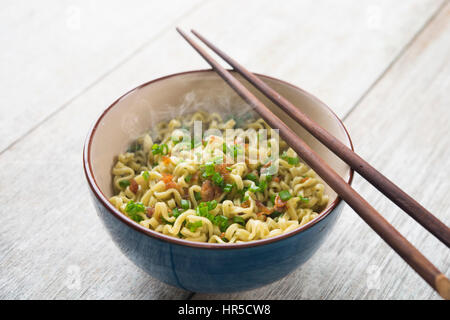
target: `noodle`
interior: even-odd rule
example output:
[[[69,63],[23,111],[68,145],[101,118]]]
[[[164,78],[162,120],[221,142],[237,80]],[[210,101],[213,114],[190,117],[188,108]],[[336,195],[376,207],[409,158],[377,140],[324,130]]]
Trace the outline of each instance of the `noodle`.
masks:
[[[328,197],[324,192],[324,186],[318,179],[314,171],[301,161],[296,153],[278,138],[277,134],[261,119],[229,119],[225,121],[220,114],[199,111],[190,115],[159,123],[153,132],[146,133],[135,141],[126,153],[120,154],[112,170],[115,195],[109,200],[119,211],[143,226],[161,233],[186,240],[216,243],[238,243],[268,238],[292,231],[317,217],[328,203]],[[196,138],[195,125],[200,121],[206,133]],[[278,148],[283,151],[280,158]]]

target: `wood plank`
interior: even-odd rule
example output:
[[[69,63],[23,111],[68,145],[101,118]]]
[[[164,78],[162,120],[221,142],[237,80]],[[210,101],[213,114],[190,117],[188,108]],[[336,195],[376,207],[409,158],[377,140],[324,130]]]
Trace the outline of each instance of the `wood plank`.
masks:
[[[342,1],[301,1],[293,2],[285,1],[275,4],[269,1],[246,1],[245,7],[240,3],[236,6],[227,1],[218,4],[211,2],[200,8],[197,12],[180,23],[187,30],[194,28],[252,71],[270,75],[293,83],[315,94],[332,107],[339,116],[345,115],[403,48],[441,5],[442,1]],[[177,44],[176,33],[173,41],[183,58],[190,53],[183,49],[184,43]],[[214,14],[214,26],[210,25],[212,11]],[[248,12],[257,13],[253,18],[249,17]],[[196,55],[193,50],[191,55]]]
[[[198,28],[254,71],[267,74],[293,82],[316,94],[333,107],[338,115],[344,115],[403,48],[442,2],[442,0],[384,1],[375,3],[371,0],[335,2],[329,0],[321,1],[283,2],[283,5],[264,0],[231,3],[227,1],[209,2],[195,14],[181,21],[179,25]],[[179,1],[161,4],[137,3],[124,9],[117,3],[101,4],[84,3],[73,5],[58,1],[45,10],[26,5],[12,4],[4,10],[0,38],[8,49],[0,53],[0,65],[5,72],[0,76],[0,83],[5,90],[0,100],[0,111],[7,112],[9,116],[0,118],[0,152],[70,101],[124,61],[169,26],[173,19],[198,3],[198,1]],[[137,73],[134,84],[154,76],[205,66],[179,39],[177,34],[170,32],[159,43],[158,50],[146,61],[147,73]],[[248,20],[257,11],[260,18]],[[171,63],[153,63],[153,61],[166,61]],[[23,95],[23,88],[30,93]],[[211,25],[211,17],[216,22]]]
[[[85,136],[92,122],[105,107],[126,90],[160,75],[206,66],[203,62],[174,31],[170,31],[160,36],[93,86],[88,88],[45,122],[0,155],[0,165],[5,169],[0,180],[0,196],[3,204],[0,209],[0,298],[131,298],[174,298],[187,297],[188,293],[163,285],[140,271],[115,248],[99,223],[89,198],[81,165],[81,154]],[[183,18],[181,26],[194,26],[200,31],[206,30],[205,35],[219,40],[218,44],[253,70],[280,77],[298,84],[309,83],[311,89],[333,105],[346,106],[338,110],[342,114],[360,96],[439,6],[440,1],[380,2],[384,23],[376,31],[366,26],[366,21],[360,18],[373,2],[345,2],[343,8],[333,6],[331,2],[321,2],[318,8],[312,9],[316,1],[296,3],[296,10],[268,1],[231,3],[227,1],[209,3]],[[350,62],[367,69],[362,72],[349,67],[349,61],[344,69],[329,54],[338,50],[346,51]],[[279,68],[274,68],[273,61],[285,51],[297,57]],[[246,19],[256,9],[266,23],[262,26]],[[253,42],[245,42],[245,37],[231,41],[231,35],[254,35]],[[297,287],[285,287],[286,297],[296,297]],[[306,29],[301,39],[302,46],[297,46],[301,20]],[[371,36],[376,39],[369,50],[361,44]],[[351,27],[363,29],[343,40],[343,35],[351,31]],[[318,54],[311,55],[311,49],[320,47],[324,42],[327,46]],[[345,261],[355,261],[357,256],[344,250],[342,244],[336,250],[344,252],[354,258]],[[80,280],[79,286],[67,282],[78,275]],[[304,297],[314,297],[316,292],[309,288]],[[328,285],[330,277],[325,274],[319,280]],[[296,26],[296,32],[286,33],[288,26]],[[258,52],[263,52],[256,61],[249,61]],[[339,73],[345,86],[337,80],[335,73]],[[347,89],[349,83],[354,83],[356,88]],[[340,32],[335,31],[339,26],[343,26]],[[327,24],[316,22],[319,18]],[[234,18],[230,24],[226,18]],[[353,217],[349,212],[344,217]],[[227,50],[232,47],[239,51]]]
[[[157,298],[186,298],[188,293],[162,284],[135,267],[114,247],[108,236],[99,225],[92,227],[92,219],[97,219],[86,193],[81,168],[81,139],[71,146],[73,152],[64,152],[71,138],[58,140],[51,132],[45,147],[37,147],[46,153],[36,158],[27,156],[15,164],[25,170],[17,180],[12,171],[6,181],[0,183],[0,190],[8,189],[24,203],[11,212],[11,206],[18,202],[9,200],[10,194],[0,199],[10,204],[0,209],[1,216],[9,216],[2,227],[1,249],[0,298],[118,298],[131,296],[142,299]],[[0,39],[7,49],[0,52],[0,66],[3,71],[0,80],[3,89],[1,98],[0,111],[3,115],[0,119],[0,150],[79,93],[100,77],[104,75],[169,26],[171,30],[175,20],[196,6],[200,1],[137,2],[132,6],[124,6],[119,2],[78,2],[73,5],[56,0],[47,5],[14,2],[3,5],[0,14]],[[24,192],[15,184],[14,190],[9,188],[11,179],[23,182],[28,179],[35,185],[30,192]],[[78,119],[88,125],[77,135],[80,139],[100,108],[93,108],[90,120]],[[47,167],[52,169],[48,176],[38,170]],[[64,175],[75,183],[64,186]],[[80,19],[80,26],[73,20],[78,12]],[[88,106],[93,100],[84,105],[78,105],[79,110]],[[59,123],[72,122],[70,117]],[[99,106],[110,102],[111,96]],[[76,190],[82,191],[79,196],[75,195]],[[59,144],[51,147],[52,142]]]
[[[285,1],[281,4],[268,0],[258,0],[235,3],[228,1],[209,2],[182,20],[177,24],[187,31],[194,28],[252,71],[276,77],[295,84],[316,95],[330,106],[340,116],[347,114],[358,100],[383,72],[415,35],[439,9],[444,1],[379,1],[342,1],[338,4],[334,1]],[[191,69],[209,67],[180,37],[176,32],[168,32],[129,63],[134,63],[136,68],[142,63],[146,63],[147,73],[136,73],[132,85],[148,81],[150,74],[155,77]],[[249,19],[249,13],[258,12],[258,19]],[[148,56],[153,61],[167,61],[167,63],[149,64]]]
[[[0,98],[0,111],[3,116],[0,119],[0,151],[15,141],[44,119],[108,73],[167,28],[172,26],[177,19],[197,6],[202,0],[185,1],[181,0],[159,1],[135,1],[130,5],[124,6],[122,1],[87,1],[73,2],[48,0],[40,3],[12,1],[1,5],[0,18],[0,40],[3,50],[0,51],[0,84],[2,91]]]
[[[450,200],[447,194],[450,189],[450,184],[447,178],[450,174],[450,137],[448,133],[450,93],[450,4],[439,15],[398,62],[348,117],[345,121],[359,153],[425,206],[445,223],[450,224],[449,208]],[[351,209],[347,207],[333,232],[313,258],[291,275],[281,281],[257,290],[229,295],[195,295],[194,299],[306,299],[439,299],[438,295],[357,216]],[[410,218],[357,176],[353,186],[372,204],[444,273],[450,275],[450,252],[447,248]]]

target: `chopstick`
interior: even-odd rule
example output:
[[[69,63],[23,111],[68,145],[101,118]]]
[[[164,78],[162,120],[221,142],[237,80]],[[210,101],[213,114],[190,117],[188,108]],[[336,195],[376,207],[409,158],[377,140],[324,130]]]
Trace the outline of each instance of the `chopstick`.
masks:
[[[388,244],[433,288],[445,299],[450,299],[450,282],[447,277],[443,274],[386,220],[341,177],[314,151],[300,138],[281,120],[276,116],[241,83],[216,61],[202,48],[197,44],[185,33],[179,28],[175,28],[183,37],[211,66],[226,82],[229,86],[233,89],[273,128],[278,128],[281,136],[286,142],[351,208]]]
[[[298,123],[363,177],[398,206],[448,247],[450,247],[450,229],[420,204],[362,158],[330,133],[307,116],[286,99],[274,90],[255,75],[249,71],[193,29],[192,32],[195,35],[213,51],[221,57],[249,82],[294,119]]]

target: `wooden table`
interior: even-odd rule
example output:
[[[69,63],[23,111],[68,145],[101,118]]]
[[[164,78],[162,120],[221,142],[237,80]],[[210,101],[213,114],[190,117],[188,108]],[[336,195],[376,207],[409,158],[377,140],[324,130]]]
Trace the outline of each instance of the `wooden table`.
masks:
[[[82,148],[87,131],[102,110],[124,92],[150,79],[176,72],[207,67],[205,63],[175,32],[175,26],[197,29],[251,70],[289,81],[319,96],[343,119],[360,154],[446,223],[450,223],[450,25],[450,3],[441,0],[363,1],[222,1],[128,1],[126,8],[121,1],[49,1],[36,3],[10,0],[0,4],[0,71],[0,111],[0,299],[211,299],[439,299],[438,295],[348,207],[344,211],[332,233],[316,254],[295,272],[282,280],[257,290],[223,295],[208,295],[182,291],[155,280],[128,261],[114,245],[98,220],[89,196],[82,168]],[[447,248],[356,175],[353,186],[442,271],[450,276],[450,254]]]

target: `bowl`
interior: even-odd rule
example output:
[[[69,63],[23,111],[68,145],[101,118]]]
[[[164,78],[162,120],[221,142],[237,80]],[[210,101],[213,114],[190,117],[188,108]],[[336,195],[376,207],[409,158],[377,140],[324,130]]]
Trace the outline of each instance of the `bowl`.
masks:
[[[127,257],[151,276],[168,284],[193,292],[221,293],[248,290],[266,285],[284,277],[308,260],[320,246],[336,222],[344,204],[334,191],[325,184],[326,191],[330,198],[328,207],[315,219],[291,232],[267,239],[237,244],[215,244],[194,242],[175,238],[147,229],[120,213],[108,200],[113,194],[111,171],[116,155],[125,151],[131,142],[158,122],[179,114],[188,113],[197,109],[240,112],[249,108],[233,90],[212,70],[197,70],[166,76],[146,83],[126,93],[105,110],[96,121],[86,139],[83,155],[84,170],[97,213],[115,243]],[[324,103],[305,91],[284,81],[262,75],[257,75],[264,81],[353,150],[350,137],[342,122]],[[350,184],[353,174],[351,168],[336,156],[240,77],[236,72],[232,73],[239,79],[279,117],[302,138],[338,173]]]

